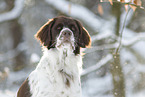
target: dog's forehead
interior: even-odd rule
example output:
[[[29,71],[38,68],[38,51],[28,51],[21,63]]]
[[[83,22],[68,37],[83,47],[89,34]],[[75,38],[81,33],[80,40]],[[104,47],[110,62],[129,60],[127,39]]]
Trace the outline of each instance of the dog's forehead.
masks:
[[[76,23],[75,22],[75,20],[71,18],[65,17],[59,17],[57,18],[56,19],[56,23],[61,23],[65,25],[72,24]]]

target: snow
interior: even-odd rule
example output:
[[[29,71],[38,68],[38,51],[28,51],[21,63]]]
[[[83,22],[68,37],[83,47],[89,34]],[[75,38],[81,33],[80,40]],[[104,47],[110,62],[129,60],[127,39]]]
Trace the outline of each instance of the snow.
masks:
[[[9,91],[10,90],[1,91],[0,89],[0,97],[15,97],[15,92]]]
[[[6,13],[0,14],[0,23],[6,21],[10,20],[15,19],[20,16],[20,15],[22,12],[24,5],[24,0],[15,0],[15,6],[11,11]]]
[[[92,41],[93,44],[95,42],[101,40],[108,38],[116,38],[116,37],[113,33],[108,31],[109,32],[104,32],[93,36],[91,37]]]
[[[112,84],[112,79],[110,74],[108,74],[105,76],[100,78],[98,77],[99,78],[95,78],[89,79],[87,82],[81,83],[86,85],[83,87],[83,97],[113,97],[109,94],[105,95],[103,95],[109,91],[111,91],[113,85]],[[94,96],[95,95],[97,96]]]
[[[138,93],[128,94],[127,93],[127,97],[145,97],[145,91],[142,91]]]
[[[143,38],[139,38],[140,40],[139,42],[133,45],[134,50],[137,51],[145,60],[145,41],[142,41],[141,40]],[[144,40],[145,40],[145,32],[144,35],[140,34],[142,35],[140,36],[144,36]]]
[[[113,58],[111,54],[108,54],[108,55],[98,62],[97,63],[97,64],[90,67],[86,69],[84,70],[86,71],[82,71],[81,76],[83,76],[89,73],[94,72],[94,71],[99,69],[100,68],[104,65],[106,64]]]
[[[0,62],[1,62],[12,59],[12,58],[16,57],[19,53],[28,49],[27,44],[26,46],[25,42],[20,43],[15,49],[10,50],[3,54],[0,54]]]
[[[135,34],[132,30],[131,34],[130,31],[126,29],[124,32],[123,39],[122,38],[122,43],[125,47],[126,46],[136,45],[136,43],[142,41],[140,40],[145,40],[145,32],[143,33],[136,34],[138,33]],[[136,46],[137,48],[139,47],[137,46]]]
[[[33,63],[38,63],[40,59],[39,55],[35,53],[33,53],[30,58],[30,62]]]

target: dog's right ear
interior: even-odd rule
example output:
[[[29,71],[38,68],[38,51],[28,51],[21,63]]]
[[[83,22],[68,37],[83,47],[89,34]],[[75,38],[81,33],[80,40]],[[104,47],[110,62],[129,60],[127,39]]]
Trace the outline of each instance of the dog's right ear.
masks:
[[[87,48],[86,47],[88,48],[91,47],[91,40],[90,36],[88,32],[82,25],[78,20],[75,20],[77,25],[79,29],[80,35],[79,33],[79,38],[78,45],[83,48]]]
[[[41,45],[44,46],[45,46],[49,49],[52,44],[51,34],[51,30],[52,26],[54,23],[54,19],[51,19],[41,27],[35,35],[35,38],[40,41]]]

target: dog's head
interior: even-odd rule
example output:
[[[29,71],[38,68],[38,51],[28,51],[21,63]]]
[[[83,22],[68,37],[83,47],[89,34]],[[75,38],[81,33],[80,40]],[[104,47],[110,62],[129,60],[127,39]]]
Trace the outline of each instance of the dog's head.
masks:
[[[67,45],[70,45],[74,51],[75,54],[79,54],[80,52],[80,47],[85,48],[90,46],[91,45],[91,41],[89,33],[87,31],[81,24],[78,20],[73,19],[69,17],[59,16],[61,17],[58,17],[51,19],[45,24],[41,27],[35,36],[39,41],[40,39],[40,41],[42,45],[47,47],[48,49],[55,48],[60,48]]]

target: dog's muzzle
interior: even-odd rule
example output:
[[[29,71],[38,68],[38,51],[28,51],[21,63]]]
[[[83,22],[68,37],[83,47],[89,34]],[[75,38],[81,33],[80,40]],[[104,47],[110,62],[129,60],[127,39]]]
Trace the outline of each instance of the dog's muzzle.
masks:
[[[61,30],[59,38],[62,39],[62,42],[71,42],[71,40],[73,33],[69,28],[65,28]]]
[[[74,38],[74,36],[72,31],[68,28],[63,28],[60,32],[60,33],[57,39],[57,46],[56,44],[57,47],[64,46],[70,44],[73,48],[74,46],[74,41],[75,43]]]

